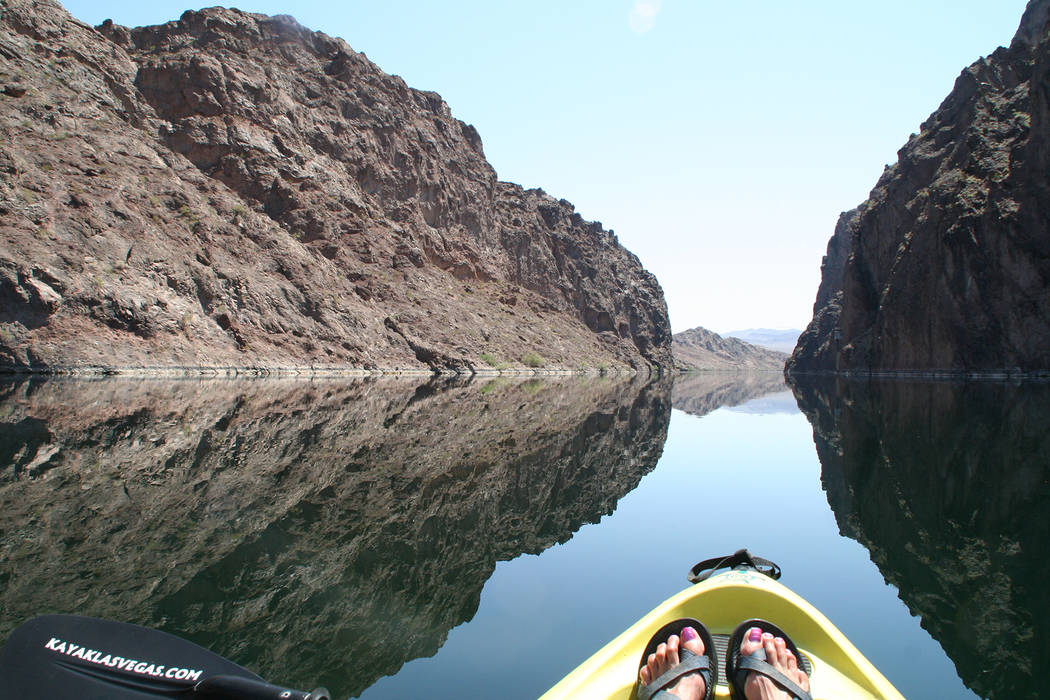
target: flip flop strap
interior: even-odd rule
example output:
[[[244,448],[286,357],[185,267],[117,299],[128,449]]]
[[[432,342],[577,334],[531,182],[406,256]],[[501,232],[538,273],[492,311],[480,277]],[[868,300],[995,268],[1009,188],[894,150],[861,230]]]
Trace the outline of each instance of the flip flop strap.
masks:
[[[790,693],[798,700],[812,700],[810,694],[805,691],[792,680],[766,661],[756,655],[738,657],[737,670],[738,674],[749,671],[758,673],[769,678],[785,690]]]
[[[684,648],[679,648],[680,662],[639,690],[637,696],[639,700],[649,700],[666,686],[671,684],[679,678],[690,673],[699,671],[704,678],[706,684],[709,688],[712,680],[710,661],[707,655],[698,655]]]

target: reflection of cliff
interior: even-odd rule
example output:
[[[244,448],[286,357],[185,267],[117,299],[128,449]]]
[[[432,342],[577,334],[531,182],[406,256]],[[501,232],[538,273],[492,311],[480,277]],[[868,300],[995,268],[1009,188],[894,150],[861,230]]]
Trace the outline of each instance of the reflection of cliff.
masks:
[[[47,611],[66,611],[132,621],[184,635],[285,684],[326,684],[339,695],[356,694],[409,659],[435,654],[451,628],[473,616],[484,584],[498,561],[543,550],[608,512],[657,463],[666,435],[670,406],[667,384],[569,380],[409,385],[394,381],[47,382],[9,387],[0,400],[0,458],[0,491],[0,639],[25,618]]]
[[[1045,546],[1050,539],[1050,403],[1050,385],[1027,385],[888,382],[884,384],[830,383],[794,386],[798,402],[811,421],[828,499],[843,533],[865,545],[886,579],[898,588],[901,598],[951,657],[962,680],[977,693],[990,698],[1038,697],[1045,691],[1041,668],[1048,637],[1044,624],[1050,617],[1050,599],[1045,592],[1050,569]]]
[[[709,372],[680,374],[675,378],[672,390],[672,407],[695,416],[702,416],[724,406],[737,406],[753,399],[769,394],[786,390],[784,376],[779,372]]]

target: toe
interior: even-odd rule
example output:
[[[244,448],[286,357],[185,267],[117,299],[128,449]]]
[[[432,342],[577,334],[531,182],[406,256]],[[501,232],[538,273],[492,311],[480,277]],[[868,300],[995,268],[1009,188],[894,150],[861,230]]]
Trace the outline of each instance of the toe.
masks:
[[[695,628],[688,626],[682,629],[680,646],[697,655],[703,655],[706,650],[702,639]]]
[[[805,690],[809,691],[808,677],[797,661],[795,654],[788,650],[787,655],[787,668],[786,675],[795,681],[799,686]]]
[[[761,646],[762,634],[761,630],[757,627],[753,627],[748,630],[741,644],[740,653],[745,656],[753,653]]]
[[[780,637],[775,637],[773,640],[775,656],[771,657],[773,659],[773,663],[780,669],[786,668],[787,660],[787,654],[791,653],[787,649],[785,640]]]
[[[666,643],[661,643],[658,647],[654,655],[655,657],[655,663],[651,666],[654,676],[658,676],[668,669],[667,658],[667,647]]]
[[[773,635],[769,633],[764,633],[762,636],[762,644],[766,657],[767,662],[771,663],[775,663],[777,656],[776,647]]]
[[[810,688],[809,679],[807,674],[800,668],[797,671],[797,682],[802,689],[809,692]]]
[[[672,635],[668,638],[667,645],[666,662],[669,668],[677,665],[680,661],[679,649],[680,643],[680,638],[676,635]]]

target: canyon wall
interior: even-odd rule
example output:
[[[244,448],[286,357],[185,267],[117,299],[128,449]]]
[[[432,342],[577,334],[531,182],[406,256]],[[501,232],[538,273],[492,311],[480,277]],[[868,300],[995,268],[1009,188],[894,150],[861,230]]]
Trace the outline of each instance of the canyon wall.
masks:
[[[583,220],[568,201],[496,179],[475,128],[458,120],[438,94],[412,89],[336,38],[306,29],[287,16],[270,17],[221,8],[192,11],[162,26],[131,29],[107,22],[94,29],[74,19],[54,1],[7,0],[0,17],[0,368],[20,370],[235,367],[248,368],[303,367],[459,371],[513,367],[646,369],[671,366],[670,331],[662,290],[653,276],[598,223]]]
[[[1050,182],[1050,45],[1047,22],[1048,0],[1031,0],[1010,48],[1001,48],[962,71],[951,93],[898,153],[898,162],[888,167],[866,201],[857,210],[844,214],[828,247],[812,322],[803,334],[787,366],[787,372],[893,373],[1008,373],[1020,375],[1050,373]]]

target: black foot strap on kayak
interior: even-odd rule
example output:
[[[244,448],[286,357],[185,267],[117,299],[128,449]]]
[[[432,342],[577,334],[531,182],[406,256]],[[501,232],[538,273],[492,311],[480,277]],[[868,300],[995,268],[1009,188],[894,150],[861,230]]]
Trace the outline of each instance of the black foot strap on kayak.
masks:
[[[689,581],[695,584],[704,581],[721,569],[730,569],[753,570],[776,580],[781,577],[781,569],[777,564],[769,560],[752,555],[746,548],[738,550],[732,555],[707,559],[693,566],[688,575]]]

